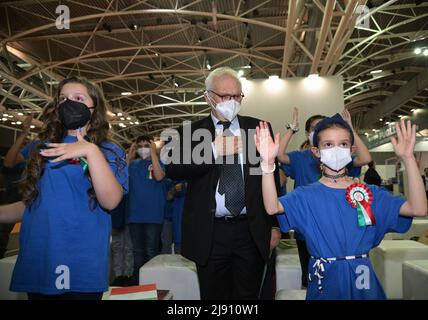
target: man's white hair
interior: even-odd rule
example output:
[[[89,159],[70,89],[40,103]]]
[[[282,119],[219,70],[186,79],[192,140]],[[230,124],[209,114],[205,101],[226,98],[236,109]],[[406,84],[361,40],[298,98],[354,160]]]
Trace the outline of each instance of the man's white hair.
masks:
[[[211,72],[205,80],[205,86],[206,90],[213,90],[214,88],[214,82],[216,78],[226,75],[230,76],[236,79],[237,83],[242,87],[242,85],[237,72],[231,68],[229,67],[219,67],[221,68],[217,68]]]

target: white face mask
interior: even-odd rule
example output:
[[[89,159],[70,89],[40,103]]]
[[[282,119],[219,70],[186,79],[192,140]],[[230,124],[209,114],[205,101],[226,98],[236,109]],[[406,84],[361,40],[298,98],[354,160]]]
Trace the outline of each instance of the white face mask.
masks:
[[[151,149],[146,147],[141,147],[143,148],[138,148],[137,151],[138,155],[143,159],[147,159],[150,155]]]
[[[311,131],[308,137],[308,141],[309,140],[311,146],[313,146],[313,142],[314,132],[313,130],[312,133]]]
[[[352,161],[350,148],[333,147],[335,148],[332,148],[320,150],[321,158],[321,162],[331,169],[335,171],[339,171]]]
[[[221,102],[216,104],[215,110],[221,114],[226,120],[231,121],[234,119],[239,112],[241,107],[240,103],[233,99],[230,100]]]

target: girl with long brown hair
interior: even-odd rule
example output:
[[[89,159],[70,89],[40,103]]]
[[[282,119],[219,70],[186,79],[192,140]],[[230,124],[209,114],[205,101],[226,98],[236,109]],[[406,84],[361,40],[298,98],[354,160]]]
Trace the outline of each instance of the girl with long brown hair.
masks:
[[[27,292],[30,299],[101,299],[103,291],[108,289],[109,242],[111,229],[111,219],[108,211],[115,208],[127,191],[128,177],[127,167],[123,150],[107,140],[109,128],[106,105],[100,89],[83,78],[74,77],[63,80],[59,85],[58,92],[52,105],[46,107],[43,113],[44,125],[37,139],[24,148],[15,161],[27,160],[27,168],[22,187],[22,201],[13,204],[0,207],[0,223],[22,221],[20,236],[20,250],[11,283],[11,291]]]

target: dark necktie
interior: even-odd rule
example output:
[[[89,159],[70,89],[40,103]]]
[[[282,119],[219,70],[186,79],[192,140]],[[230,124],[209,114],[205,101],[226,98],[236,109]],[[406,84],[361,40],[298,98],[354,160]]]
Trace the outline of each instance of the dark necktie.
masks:
[[[223,156],[223,163],[221,166],[218,191],[220,195],[225,195],[225,206],[231,214],[235,216],[240,214],[245,205],[244,183],[242,173],[239,154],[233,154],[235,155]],[[231,122],[225,121],[226,122],[219,121],[218,124],[222,125],[224,130],[223,133],[224,136],[234,136],[230,129]]]

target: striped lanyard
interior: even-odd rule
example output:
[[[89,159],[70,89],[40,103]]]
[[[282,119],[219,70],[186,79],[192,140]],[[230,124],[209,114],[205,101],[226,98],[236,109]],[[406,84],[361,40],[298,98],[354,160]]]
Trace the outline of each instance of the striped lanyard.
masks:
[[[356,255],[340,257],[325,258],[319,257],[318,258],[311,256],[312,259],[315,259],[315,262],[312,267],[314,270],[314,275],[317,279],[318,289],[320,291],[322,291],[322,280],[324,277],[325,268],[324,264],[326,263],[330,264],[334,261],[345,260],[350,260],[366,258],[368,257],[368,254],[363,254],[361,255]],[[309,281],[312,281],[311,277],[311,273],[309,273]]]

